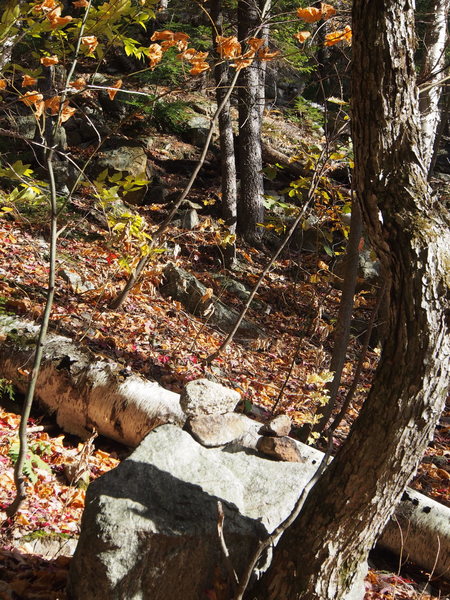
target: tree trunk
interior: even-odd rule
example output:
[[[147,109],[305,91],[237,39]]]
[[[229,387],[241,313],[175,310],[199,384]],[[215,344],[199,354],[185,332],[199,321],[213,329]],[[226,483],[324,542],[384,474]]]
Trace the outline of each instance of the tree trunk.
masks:
[[[261,84],[260,63],[256,58],[251,65],[242,69],[239,80],[239,160],[240,182],[240,195],[238,207],[238,228],[244,237],[251,242],[257,242],[261,237],[262,231],[258,224],[264,221],[262,160],[261,145]],[[259,0],[238,0],[238,31],[239,39],[243,42],[246,38],[254,36],[260,23]]]
[[[449,12],[450,0],[432,0],[426,17],[427,21],[424,42],[425,53],[420,78],[422,84],[419,96],[419,104],[421,113],[423,142],[423,148],[425,164],[430,165],[433,157],[436,132],[440,114],[438,107],[442,92],[441,83],[446,74],[444,69],[447,34],[446,24]]]
[[[137,375],[124,372],[120,365],[106,358],[100,359],[86,348],[77,346],[71,339],[50,333],[41,345],[42,363],[36,383],[35,394],[42,407],[55,416],[59,426],[70,433],[86,439],[94,430],[127,446],[137,446],[149,431],[157,426],[168,422],[183,426],[185,418],[179,403],[179,395]],[[33,357],[38,327],[32,323],[13,317],[0,317],[0,372],[4,378],[9,379],[22,392],[26,391],[29,379],[21,374],[24,365],[30,364]]]
[[[311,492],[299,517],[283,536],[275,550],[272,566],[262,580],[255,596],[260,600],[320,600],[363,599],[367,555],[395,508],[426,447],[444,405],[450,379],[450,340],[448,310],[450,247],[450,232],[442,208],[431,195],[427,182],[428,165],[423,163],[421,132],[414,64],[414,15],[411,0],[353,0],[353,133],[355,153],[354,181],[366,228],[383,264],[386,276],[389,332],[370,393],[344,445]]]
[[[220,147],[221,179],[221,213],[227,227],[231,234],[235,234],[237,221],[237,180],[234,141],[231,113],[231,103],[228,99],[218,118]],[[225,60],[217,64],[214,69],[217,105],[221,104],[226,95],[230,83],[229,72],[229,66]],[[223,18],[221,0],[210,0],[210,15],[214,25],[213,32],[214,41],[217,34],[222,35]],[[227,266],[231,267],[235,259],[235,243],[225,246],[224,252]]]

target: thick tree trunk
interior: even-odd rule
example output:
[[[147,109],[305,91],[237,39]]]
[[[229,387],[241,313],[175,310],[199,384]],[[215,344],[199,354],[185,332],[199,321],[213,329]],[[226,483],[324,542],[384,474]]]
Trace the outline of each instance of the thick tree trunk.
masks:
[[[366,228],[383,264],[387,279],[388,327],[389,333],[371,391],[344,445],[311,492],[298,519],[282,537],[275,551],[272,566],[262,581],[256,597],[260,600],[340,600],[344,598],[362,599],[367,555],[393,512],[431,437],[445,401],[450,380],[450,340],[448,310],[450,247],[450,232],[441,207],[432,197],[427,184],[427,168],[422,159],[421,127],[417,99],[413,53],[414,14],[411,0],[353,0],[353,132],[355,152],[355,184]]]
[[[264,220],[262,159],[261,146],[261,85],[260,62],[255,59],[251,65],[241,70],[239,81],[239,154],[240,188],[238,211],[238,229],[249,242],[259,241],[263,230],[257,225]],[[259,0],[239,0],[238,4],[239,40],[254,36],[260,22]]]

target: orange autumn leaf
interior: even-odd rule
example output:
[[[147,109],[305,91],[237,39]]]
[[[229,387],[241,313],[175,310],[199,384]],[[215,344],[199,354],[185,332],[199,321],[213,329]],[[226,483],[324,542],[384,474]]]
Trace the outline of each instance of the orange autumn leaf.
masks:
[[[72,107],[69,106],[69,101],[66,101],[63,106],[63,108],[61,112],[59,120],[59,124],[60,124],[67,121],[76,111],[76,109]]]
[[[271,52],[267,46],[266,46],[259,49],[257,55],[260,60],[267,61],[273,60],[274,58],[280,54],[280,52],[278,51],[273,51]]]
[[[119,79],[113,85],[109,86],[116,89],[109,89],[108,91],[108,95],[111,101],[112,100],[115,98],[118,90],[119,89],[122,87],[122,81],[123,80]]]
[[[163,54],[163,53],[162,49],[160,45],[156,43],[154,43],[149,46],[148,52],[148,56],[150,63],[150,68],[153,69],[155,68],[157,64],[161,61]]]
[[[34,114],[36,119],[39,119],[42,115],[44,111],[45,107],[44,101],[42,100],[39,101],[35,103],[35,107]]]
[[[237,71],[238,70],[242,70],[241,69],[251,65],[254,59],[255,53],[252,49],[241,56],[236,58],[234,62],[231,66],[235,67]]]
[[[81,42],[83,46],[87,48],[88,52],[88,54],[92,54],[96,48],[98,44],[98,40],[96,36],[90,35],[92,36],[85,36],[81,38]]]
[[[44,104],[45,108],[49,110],[52,115],[56,115],[58,113],[60,105],[60,96],[54,96],[44,101]]]
[[[304,43],[311,35],[311,32],[307,31],[302,31],[297,33],[293,35],[300,43]]]
[[[47,12],[52,11],[58,7],[57,1],[53,0],[43,0],[45,1],[37,5],[32,10],[36,12],[40,11]]]
[[[218,53],[221,58],[234,58],[240,55],[242,51],[241,49],[241,45],[238,41],[236,36],[225,37],[219,35],[215,37],[217,45],[216,49]]]
[[[75,8],[80,8],[87,7],[89,3],[88,4],[88,0],[74,0],[72,3]]]
[[[209,69],[209,64],[203,61],[194,61],[192,68],[188,72],[192,75],[197,75],[202,73]]]
[[[43,100],[43,95],[37,91],[35,90],[33,91],[29,91],[24,94],[20,99],[24,104],[28,106],[32,106],[34,104]]]
[[[183,59],[188,61],[193,60],[196,56],[197,55],[197,51],[193,48],[188,48],[177,56],[179,59]]]
[[[344,40],[350,43],[352,38],[352,31],[350,26],[346,26],[344,30],[336,31],[326,35],[324,45],[327,46],[332,46]]]
[[[316,8],[312,7],[308,7],[303,9],[299,8],[297,11],[297,16],[301,19],[309,23],[312,23],[318,21],[322,18],[322,13],[321,9]]]
[[[41,64],[45,66],[49,66],[53,65],[58,64],[59,60],[57,56],[55,55],[51,56],[43,57],[40,59]]]
[[[73,17],[69,15],[62,17],[58,16],[52,17],[52,13],[51,12],[48,16],[51,26],[52,29],[56,29],[58,27],[63,27],[73,19]]]
[[[37,85],[37,79],[28,75],[24,74],[22,80],[22,87],[28,87]]]
[[[154,41],[173,40],[174,38],[174,32],[173,32],[169,30],[164,30],[162,31],[158,31],[154,32],[150,39],[150,41],[156,42]]]
[[[257,38],[249,38],[247,42],[248,46],[255,52],[259,50],[264,44],[264,40]]]
[[[160,45],[163,52],[165,52],[172,47],[173,47],[177,46],[177,42],[174,40],[163,40]]]
[[[186,50],[188,46],[188,43],[189,35],[185,33],[181,32],[176,32],[178,33],[174,33],[174,37],[173,38],[179,50],[182,51]]]
[[[3,79],[0,79],[0,90],[2,90],[6,89],[6,88],[8,84],[7,80]]]
[[[65,25],[74,18],[69,15],[61,18],[62,7],[60,5],[56,5],[50,12],[47,12],[46,16],[50,23],[51,28],[54,29],[58,27],[61,27]]]
[[[80,90],[85,88],[87,84],[86,80],[82,77],[80,77],[70,83],[70,87],[75,89]]]
[[[336,9],[332,6],[328,4],[324,3],[321,3],[321,7],[322,19],[327,20],[336,14]]]

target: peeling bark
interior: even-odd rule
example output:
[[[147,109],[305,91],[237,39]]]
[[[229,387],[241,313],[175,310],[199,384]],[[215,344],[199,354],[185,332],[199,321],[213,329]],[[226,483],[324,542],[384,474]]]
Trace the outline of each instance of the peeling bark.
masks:
[[[86,348],[80,348],[69,338],[49,333],[43,346],[43,357],[35,393],[36,397],[45,410],[55,415],[59,427],[72,434],[86,438],[95,430],[100,434],[131,447],[137,446],[147,433],[157,426],[165,423],[184,424],[185,417],[179,403],[179,395],[134,374],[121,375],[121,366],[106,358],[99,358]],[[28,378],[24,373],[32,358],[38,327],[33,324],[10,317],[0,317],[0,376],[12,381],[21,392],[26,391]]]

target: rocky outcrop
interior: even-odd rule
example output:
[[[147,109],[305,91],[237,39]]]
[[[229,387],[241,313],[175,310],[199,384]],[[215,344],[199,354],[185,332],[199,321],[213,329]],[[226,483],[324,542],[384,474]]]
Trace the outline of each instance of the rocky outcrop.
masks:
[[[271,532],[292,510],[299,492],[308,480],[310,472],[298,463],[279,463],[242,452],[204,448],[187,433],[173,426],[165,425],[150,434],[128,459],[89,486],[78,547],[71,565],[69,589],[73,600],[145,600],[165,600],[169,599],[198,600],[215,591],[217,600],[229,600],[232,592],[217,532],[217,502],[222,502],[225,516],[224,534],[234,568],[240,575],[257,540]],[[308,449],[309,454],[317,467],[320,452]]]
[[[201,283],[191,274],[170,262],[164,269],[165,284],[160,289],[163,296],[170,297],[181,302],[186,309],[193,314],[207,319],[209,323],[215,325],[225,332],[230,331],[239,317],[239,313],[224,304],[216,297]],[[238,337],[249,338],[265,337],[264,332],[254,323],[244,319],[237,332]]]
[[[225,516],[223,530],[232,565],[240,577],[257,542],[271,532],[290,514],[299,495],[320,464],[323,453],[297,442],[301,462],[275,462],[233,445],[216,448],[204,448],[187,433],[172,425],[165,425],[151,432],[129,458],[89,486],[79,543],[71,566],[69,588],[72,600],[165,600],[169,598],[188,600],[212,597],[216,600],[229,600],[232,595],[232,583],[227,562],[221,550],[217,531],[218,517],[218,501],[222,504]],[[408,490],[379,543],[437,575],[444,574],[450,563],[450,509]],[[267,568],[271,557],[267,553],[258,565],[259,571]],[[260,439],[284,440],[284,437],[265,437]]]

